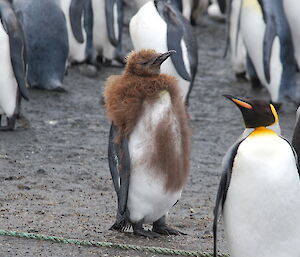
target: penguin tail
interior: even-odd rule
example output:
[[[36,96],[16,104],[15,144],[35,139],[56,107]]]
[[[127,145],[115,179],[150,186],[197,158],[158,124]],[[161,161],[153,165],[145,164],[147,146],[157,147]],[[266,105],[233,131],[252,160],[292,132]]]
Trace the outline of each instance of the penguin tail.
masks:
[[[124,217],[121,217],[117,218],[117,219],[113,225],[111,226],[109,230],[123,231],[121,232],[123,232],[128,230],[131,226],[130,222],[123,216]]]

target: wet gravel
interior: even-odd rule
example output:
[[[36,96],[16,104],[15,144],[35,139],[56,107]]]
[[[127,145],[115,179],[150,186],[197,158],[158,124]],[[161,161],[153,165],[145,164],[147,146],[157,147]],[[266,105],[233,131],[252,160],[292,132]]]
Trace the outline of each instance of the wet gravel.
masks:
[[[190,101],[191,124],[193,132],[192,141],[191,172],[188,183],[178,204],[171,209],[168,220],[169,224],[187,233],[187,236],[165,236],[152,240],[136,237],[131,232],[119,233],[108,230],[114,221],[116,209],[116,198],[109,172],[107,157],[107,146],[109,126],[101,100],[105,79],[111,74],[121,73],[121,68],[102,67],[95,77],[85,77],[88,67],[72,67],[63,82],[68,93],[60,93],[30,90],[30,102],[23,102],[23,114],[29,122],[19,122],[15,132],[0,132],[0,229],[15,230],[22,232],[31,232],[77,239],[114,242],[192,250],[209,251],[213,250],[212,230],[213,210],[216,193],[220,177],[220,163],[227,149],[243,131],[242,117],[237,108],[221,95],[228,94],[244,97],[268,98],[267,90],[253,91],[248,82],[237,82],[230,68],[229,58],[222,58],[225,45],[225,25],[211,20],[205,16],[195,30],[199,47],[199,59],[198,72]],[[85,256],[163,256],[155,254],[99,248],[71,246],[40,241],[0,237],[0,256]],[[290,139],[294,124],[296,107],[291,104],[285,104],[279,114],[283,135]],[[219,246],[220,252],[227,252],[222,225],[220,227]],[[131,45],[127,36],[125,40],[126,49],[130,49]]]

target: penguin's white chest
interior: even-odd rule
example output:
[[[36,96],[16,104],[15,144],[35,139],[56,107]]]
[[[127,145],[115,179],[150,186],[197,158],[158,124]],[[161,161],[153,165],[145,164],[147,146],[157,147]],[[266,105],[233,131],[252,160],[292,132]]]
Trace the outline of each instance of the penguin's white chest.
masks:
[[[226,235],[232,257],[252,257],[256,256],[265,257],[300,257],[300,182],[294,156],[291,147],[286,141],[275,135],[257,135],[255,136],[250,136],[241,143],[234,161],[231,180],[224,207],[224,220],[226,231]]]
[[[131,134],[129,140],[129,150],[131,161],[131,172],[127,207],[129,211],[131,222],[137,222],[143,220],[143,223],[150,223],[156,221],[168,212],[168,211],[176,202],[180,198],[182,189],[175,192],[166,192],[165,187],[165,179],[162,175],[158,173],[156,169],[150,165],[151,154],[155,149],[155,144],[153,139],[156,127],[166,115],[170,115],[171,103],[170,95],[165,90],[162,96],[154,103],[145,103],[145,109],[139,121],[134,130]],[[177,131],[178,122],[174,116],[171,122],[173,122],[172,127],[172,131]]]
[[[0,22],[0,114],[5,114],[9,117],[13,115],[15,110],[16,105],[17,91],[17,83],[14,74],[11,62],[10,53],[9,38]]]
[[[131,39],[135,50],[138,51],[142,49],[153,49],[158,52],[163,53],[168,51],[167,40],[167,24],[161,17],[157,11],[152,0],[144,5],[130,21],[129,28]],[[176,77],[179,83],[181,91],[181,94],[184,100],[189,90],[190,81],[184,80],[177,72],[170,58],[168,58],[161,66],[161,73],[172,75]],[[183,55],[183,61],[185,65],[187,71],[191,76],[187,47],[183,39],[182,38],[180,45]]]
[[[71,62],[75,61],[77,62],[81,62],[85,60],[86,38],[86,33],[84,29],[82,31],[84,39],[83,43],[78,42],[74,36],[71,25],[70,16],[70,9],[71,1],[73,0],[62,0],[61,2],[61,6],[62,10],[64,13],[66,20],[67,29],[69,46],[69,61]],[[83,28],[83,18],[82,19],[82,28]]]

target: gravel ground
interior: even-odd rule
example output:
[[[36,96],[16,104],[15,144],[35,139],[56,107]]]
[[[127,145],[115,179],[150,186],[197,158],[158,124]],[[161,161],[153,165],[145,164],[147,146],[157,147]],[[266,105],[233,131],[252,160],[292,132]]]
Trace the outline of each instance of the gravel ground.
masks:
[[[211,20],[204,16],[195,30],[199,47],[199,58],[198,73],[190,101],[191,124],[193,132],[192,141],[191,172],[188,183],[178,204],[171,209],[168,220],[169,224],[187,233],[187,236],[170,236],[152,240],[136,237],[131,232],[119,233],[108,230],[114,221],[116,209],[116,198],[109,172],[107,157],[107,146],[109,126],[101,100],[105,79],[111,74],[121,73],[121,68],[102,67],[94,78],[85,76],[88,67],[72,67],[64,81],[68,93],[60,93],[30,90],[30,102],[23,102],[23,114],[29,122],[19,122],[17,129],[13,132],[1,132],[0,137],[0,229],[15,230],[22,232],[33,232],[70,238],[99,241],[105,241],[211,252],[213,248],[212,231],[213,210],[216,193],[220,177],[220,163],[227,149],[243,131],[242,117],[237,108],[222,96],[227,93],[243,97],[269,98],[266,90],[253,91],[248,82],[237,82],[230,68],[228,58],[222,58],[225,44],[225,25]],[[40,241],[0,237],[0,256],[85,256],[163,256],[154,254],[101,248],[71,246]],[[296,106],[287,103],[279,113],[283,135],[290,139],[294,124]],[[227,252],[226,244],[221,223],[219,235],[219,248],[221,252]],[[127,50],[131,48],[127,33],[129,29],[125,28],[125,43]]]

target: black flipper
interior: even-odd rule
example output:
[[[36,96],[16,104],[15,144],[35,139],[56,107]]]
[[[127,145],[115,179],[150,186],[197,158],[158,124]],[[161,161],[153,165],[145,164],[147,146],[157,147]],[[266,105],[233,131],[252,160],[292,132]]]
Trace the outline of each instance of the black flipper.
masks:
[[[175,7],[182,13],[183,9],[182,1],[184,0],[168,0],[167,2],[174,6]]]
[[[182,15],[177,9],[166,3],[162,1],[156,1],[157,11],[167,24],[167,44],[168,50],[175,50],[176,54],[171,55],[172,62],[174,65],[176,70],[181,77],[187,81],[191,81],[191,77],[185,67],[181,45],[181,41],[184,36],[184,26],[181,19]]]
[[[272,51],[272,46],[275,38],[277,34],[276,25],[276,19],[272,10],[273,6],[272,7],[272,3],[267,4],[261,0],[259,1],[258,1],[261,7],[263,15],[264,20],[266,25],[263,43],[263,56],[264,72],[267,83],[270,83],[270,62]]]
[[[82,19],[85,3],[86,5],[86,0],[72,0],[70,6],[69,13],[71,26],[74,36],[79,43],[83,43],[84,41],[84,39],[82,31],[83,30],[82,23]]]
[[[112,45],[117,46],[121,40],[122,29],[123,19],[123,1],[121,0],[105,0],[105,4],[106,24],[109,39]],[[117,9],[117,15],[118,15],[117,19],[118,25],[117,23],[118,29],[117,33],[116,34],[115,27],[115,22],[116,18],[114,16],[114,10],[115,6]]]
[[[220,8],[221,13],[225,14],[227,8],[226,3],[227,5],[226,0],[219,0],[217,1]]]
[[[299,158],[298,154],[296,150],[297,149],[295,145],[294,144],[294,136],[295,136],[294,134],[292,144],[285,138],[281,136],[280,137],[286,141],[290,146],[292,150],[294,155],[297,168],[299,176],[299,180],[300,178],[300,171],[299,162]]]
[[[227,193],[230,183],[234,159],[237,153],[237,151],[240,145],[244,140],[244,139],[238,141],[229,149],[224,158],[222,170],[222,174],[216,199],[216,202],[214,210],[213,234],[214,238],[214,257],[217,257],[217,228],[218,218],[220,215],[224,205],[226,199]]]
[[[9,36],[10,52],[11,61],[15,77],[22,97],[28,100],[29,96],[28,91],[26,85],[26,60],[25,43],[24,34],[21,25],[17,19],[15,14],[10,3],[6,2],[0,4],[0,18],[4,28],[8,35]]]
[[[128,195],[129,184],[130,174],[130,158],[128,146],[128,137],[123,137],[120,145],[115,143],[114,139],[117,133],[117,128],[112,124],[111,126],[109,138],[108,157],[110,170],[114,186],[117,194],[118,200],[118,205],[117,220],[111,228],[112,229],[123,231],[129,226],[126,216],[127,215],[126,210]]]

